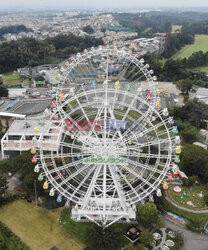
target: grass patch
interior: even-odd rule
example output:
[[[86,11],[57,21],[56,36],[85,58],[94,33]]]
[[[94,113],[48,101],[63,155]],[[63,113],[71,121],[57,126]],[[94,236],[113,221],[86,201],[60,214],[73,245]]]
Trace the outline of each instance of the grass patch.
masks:
[[[172,25],[172,32],[176,32],[177,30],[181,30],[182,26],[183,25]]]
[[[73,221],[70,217],[71,210],[69,209],[65,209],[63,210],[62,210],[60,219],[61,223],[66,231],[70,233],[73,236],[77,238],[84,244],[85,244],[85,236],[88,229],[93,223],[85,223],[77,222]],[[120,241],[122,246],[125,246],[129,242],[124,236],[124,235],[128,229],[133,225],[129,224],[115,224],[112,226],[114,229],[114,230],[120,233]]]
[[[194,70],[203,72],[207,74],[208,76],[208,66],[201,66],[203,67],[198,67],[194,68]]]
[[[23,200],[19,200],[2,207],[0,210],[0,220],[7,226],[24,242],[32,249],[49,249],[54,246],[60,249],[72,249],[74,250],[83,249],[84,245],[72,236],[66,232],[60,224],[59,221],[61,210],[62,209],[58,209],[53,211],[49,211],[43,208],[37,207]]]
[[[70,217],[71,209],[65,209],[61,211],[60,221],[63,226],[65,230],[75,237],[76,237],[81,241],[84,243],[85,242],[84,237],[85,239],[85,234],[87,230],[92,223],[80,223],[73,221]]]
[[[0,243],[1,243],[0,247],[3,247],[0,249],[15,249],[30,250],[30,248],[23,243],[12,231],[1,222],[0,223]]]
[[[18,74],[9,73],[4,75],[3,74],[2,80],[3,78],[3,84],[6,85],[20,84],[22,81],[22,77]]]
[[[201,186],[203,185],[197,186],[199,185],[193,185],[193,186],[189,188],[185,187],[180,187],[182,188],[182,192],[180,193],[175,193],[173,190],[174,186],[171,185],[168,191],[173,199],[179,204],[184,207],[195,210],[202,208],[206,208],[207,206],[205,202],[203,197],[197,196],[202,192],[203,194],[207,193],[207,189],[206,186]],[[194,207],[187,205],[188,200],[189,201],[193,201],[191,202],[196,206]],[[183,195],[183,193],[185,193],[188,195]]]
[[[208,41],[208,35],[195,35],[195,40],[194,44],[188,45],[185,46],[172,57],[174,59],[181,59],[190,57],[192,54],[192,53],[200,51],[207,52],[208,50],[208,45],[207,47]]]

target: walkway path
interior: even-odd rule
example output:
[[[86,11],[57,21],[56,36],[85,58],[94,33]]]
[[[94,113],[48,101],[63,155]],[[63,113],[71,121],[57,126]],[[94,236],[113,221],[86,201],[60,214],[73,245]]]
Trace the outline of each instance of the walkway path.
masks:
[[[182,236],[184,240],[184,244],[180,250],[208,250],[208,235],[196,233],[188,230],[185,228],[179,226],[169,221],[163,217],[163,218],[165,221],[166,227],[176,232],[181,233]]]
[[[166,238],[167,235],[165,229],[166,231],[166,228],[162,228],[160,229],[162,232],[162,239],[159,245],[153,248],[155,250],[160,248],[165,244]]]

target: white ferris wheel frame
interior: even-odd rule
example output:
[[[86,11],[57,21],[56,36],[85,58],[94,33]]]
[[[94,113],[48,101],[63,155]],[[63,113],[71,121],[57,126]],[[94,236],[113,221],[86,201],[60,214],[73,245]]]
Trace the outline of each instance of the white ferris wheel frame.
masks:
[[[154,193],[158,191],[162,183],[167,176],[170,170],[170,164],[174,156],[176,144],[172,135],[172,128],[168,118],[164,115],[162,110],[158,110],[154,107],[157,100],[156,88],[154,80],[156,80],[143,64],[143,60],[138,60],[135,56],[127,54],[124,50],[120,50],[99,48],[78,56],[64,71],[61,77],[57,91],[56,100],[57,106],[50,118],[51,121],[57,120],[57,128],[62,129],[63,134],[59,144],[59,152],[50,152],[46,154],[43,147],[44,141],[40,142],[39,157],[40,165],[43,171],[44,176],[53,190],[67,200],[75,205],[72,211],[72,218],[81,222],[83,217],[105,227],[123,219],[130,221],[135,219],[136,206],[142,201],[151,197]],[[139,93],[132,93],[119,89],[112,88],[108,76],[108,54],[127,58],[141,70],[146,78],[154,100],[150,104],[145,97],[138,96]],[[63,102],[59,102],[59,97],[64,89],[64,84],[71,71],[75,67],[88,58],[97,55],[103,55],[107,58],[106,75],[103,84],[97,84],[96,89],[87,90],[82,86],[80,93],[74,93]],[[116,120],[121,115],[121,121],[132,121],[134,125],[124,131],[111,130],[107,131],[106,124],[106,120],[111,119]],[[82,127],[79,125],[82,120],[89,121],[92,116],[94,121],[102,120],[102,131],[96,131],[94,122],[90,131],[82,131]],[[78,131],[66,131],[66,119],[73,120]],[[135,121],[140,123],[142,130],[134,132]],[[115,109],[116,105],[125,109],[123,113],[118,109]],[[105,162],[113,159],[118,161],[119,156],[121,160],[120,162]],[[138,114],[138,119],[129,114],[133,112]],[[86,164],[86,160],[90,157],[95,160]],[[61,166],[57,166],[56,159],[61,159]],[[157,149],[157,153],[151,153],[155,145]],[[65,170],[66,177],[59,173]],[[77,119],[73,119],[73,115],[78,113]],[[117,96],[124,98],[118,102]],[[72,107],[72,102],[76,102],[76,107]],[[82,155],[80,159],[76,158],[78,154]],[[108,100],[113,96],[113,102]],[[82,97],[87,101],[82,103]],[[146,146],[147,152],[142,151]],[[100,162],[103,157],[105,158],[104,162]],[[145,138],[145,142],[140,141]],[[70,162],[65,161],[70,158]],[[154,159],[154,164],[150,163]],[[133,180],[128,178],[133,176]],[[49,163],[46,161],[50,159]]]

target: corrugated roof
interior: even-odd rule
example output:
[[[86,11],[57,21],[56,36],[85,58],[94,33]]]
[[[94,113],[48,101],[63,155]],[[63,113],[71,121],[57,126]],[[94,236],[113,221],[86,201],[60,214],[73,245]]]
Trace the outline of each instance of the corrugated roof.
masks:
[[[199,88],[196,93],[196,98],[197,96],[198,95],[207,96],[208,98],[208,88]]]

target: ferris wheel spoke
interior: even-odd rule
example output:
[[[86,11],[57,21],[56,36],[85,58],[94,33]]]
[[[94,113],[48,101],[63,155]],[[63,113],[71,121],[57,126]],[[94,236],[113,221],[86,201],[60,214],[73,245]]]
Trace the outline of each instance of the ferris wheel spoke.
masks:
[[[157,147],[157,145],[159,146],[160,144],[160,147],[165,144],[171,145],[171,141],[168,140],[170,139],[165,139],[159,138],[158,140],[154,140],[153,141],[154,137],[151,137],[152,141],[151,140],[147,140],[149,141],[143,143],[139,143],[136,141],[134,142],[134,139],[135,138],[128,138],[128,140],[124,140],[125,143],[127,143],[131,141],[132,143],[133,144],[129,146],[129,150],[134,151],[132,150],[138,151],[138,149],[142,149],[140,148],[156,145]],[[137,147],[134,147],[134,143],[137,144],[135,146]]]
[[[155,172],[159,174],[162,174],[163,172],[163,171],[158,169],[157,167],[152,165],[148,165],[141,163],[140,162],[128,159],[127,160],[130,165],[132,164],[137,167],[137,168],[146,170],[150,172]],[[126,165],[123,165],[123,168],[126,168]]]
[[[121,141],[123,141],[123,135],[122,137],[121,133],[120,130],[116,131],[112,139],[113,140],[114,140],[116,135],[118,134]],[[115,120],[115,117],[113,112],[110,108],[109,111],[112,119]],[[110,130],[110,129],[109,128],[109,130]]]
[[[64,158],[68,158],[77,157],[77,153],[59,153],[61,154],[49,155],[44,155],[42,159],[46,160],[47,159],[51,159],[51,157],[59,159]],[[83,153],[82,151],[82,157],[92,155],[90,154],[94,152],[92,151],[93,152]]]
[[[128,117],[127,116],[132,108],[133,104],[137,98],[137,95],[135,95],[133,99],[132,97],[132,100],[125,113],[122,119],[122,121],[126,121],[124,120]]]
[[[145,185],[152,186],[154,183],[153,184],[148,181],[148,180],[144,178],[139,174],[136,172],[131,168],[126,165],[125,164],[124,169],[125,169],[130,173],[141,181],[143,182],[143,187]]]
[[[162,130],[165,132],[163,133],[164,132],[159,132],[158,129],[163,126],[167,126],[166,125],[163,120],[162,122],[159,123],[155,125],[152,124],[152,127],[148,128],[147,128],[134,136],[137,138],[140,137],[144,137],[146,135],[151,135],[151,133],[156,133],[157,136],[160,137],[158,136],[163,136],[167,134],[167,133],[171,131],[167,130]],[[123,135],[124,137],[126,136],[128,138],[126,142],[128,142],[132,140],[134,138],[130,136],[129,137],[126,130]]]
[[[126,206],[124,191],[123,191],[121,186],[119,182],[118,181],[118,176],[116,176],[115,169],[114,167],[114,169],[110,166],[112,165],[108,165],[108,169],[110,170],[111,176],[113,180],[115,187],[117,193],[120,200],[121,207],[124,209],[125,212],[127,210]]]
[[[127,137],[128,138],[130,139],[128,140],[133,139],[130,136],[130,132],[131,134],[132,130],[136,128],[136,126],[139,126],[141,130],[142,129],[146,126],[146,121],[144,124],[144,120],[145,122],[148,118],[147,117],[149,110],[145,113],[147,113],[147,116],[144,112],[142,115],[139,119],[135,121],[133,125],[131,126],[122,134],[123,138]],[[148,122],[150,122],[149,120]]]
[[[73,213],[75,219],[82,220],[82,216],[96,222],[100,221],[104,228],[123,217],[128,220],[133,211],[135,204],[146,198],[156,190],[167,175],[175,144],[168,121],[162,113],[155,108],[157,99],[156,88],[154,82],[153,71],[149,70],[149,65],[144,65],[144,59],[137,60],[139,55],[130,55],[131,51],[104,48],[100,45],[99,48],[74,55],[65,64],[65,68],[59,80],[56,96],[56,107],[51,114],[49,120],[56,123],[51,129],[59,129],[60,133],[57,152],[43,150],[48,136],[53,136],[54,131],[49,132],[43,131],[40,141],[40,146],[37,150],[37,159],[40,163],[39,168],[43,170],[43,176],[47,178],[50,183],[59,194],[76,204]],[[151,100],[144,92],[139,93],[142,79],[146,79],[146,84],[151,94]],[[121,89],[113,88],[116,81],[121,82]],[[118,122],[125,122],[125,128],[119,126]],[[82,83],[88,83],[77,86],[71,91],[70,87]],[[50,145],[56,145],[52,141]],[[102,124],[96,125],[97,121]],[[107,127],[110,123],[111,129]],[[125,84],[129,84],[127,89]],[[116,128],[112,122],[116,123]]]
[[[99,121],[100,118],[102,113],[103,113],[104,105],[101,105],[101,106],[98,110],[95,118],[93,122],[92,126],[88,135],[88,137],[92,136],[92,134],[96,134],[96,138],[98,138],[96,131],[94,130],[97,124],[98,124],[97,121]]]
[[[95,170],[96,166],[92,166],[91,168],[79,184],[74,190],[71,194],[71,199],[73,199],[73,198],[83,185],[89,177]],[[67,190],[68,192],[68,189]]]
[[[75,172],[73,173],[62,181],[63,182],[57,184],[60,186],[62,186],[74,178],[85,170],[89,168],[89,165],[86,165],[82,167]]]
[[[65,121],[67,120],[67,119],[74,122],[74,124],[76,127],[76,132],[78,128],[79,133],[83,134],[81,135],[86,135],[86,133],[82,133],[86,131],[83,131],[82,127],[75,121],[77,120],[74,120],[67,112],[66,114],[64,110],[65,115],[64,113],[64,117],[61,118]],[[69,131],[67,131],[63,129],[62,132],[65,133],[66,133],[71,136],[72,135],[74,134],[72,132],[70,135]],[[60,109],[59,112],[61,112]]]
[[[60,142],[60,146],[68,148],[70,148],[82,150],[82,146],[79,145],[74,143],[74,144],[66,142],[62,142],[64,141]]]
[[[125,181],[130,188],[133,193],[140,199],[140,197],[138,193],[136,191],[134,187],[133,189],[133,187],[126,177],[118,167],[118,169],[119,173],[122,179],[125,180]]]
[[[84,203],[83,201],[82,209],[85,209],[87,205],[88,201],[89,202],[91,194],[93,193],[93,188],[94,190],[97,179],[98,176],[100,171],[101,171],[102,166],[97,166],[99,167],[95,168],[94,174],[89,185],[88,189],[84,198]],[[98,207],[100,206],[97,203]]]
[[[70,167],[74,167],[78,165],[76,164],[81,164],[82,162],[82,160],[78,160],[76,161],[62,166],[56,167],[55,168],[47,171],[49,174],[56,173],[57,171],[66,170],[64,169],[69,169]],[[41,161],[43,162],[43,169],[45,165],[45,163],[44,158],[41,157]]]
[[[155,154],[147,153],[143,153],[139,152],[141,153],[132,153],[120,154],[120,156],[131,157],[138,157],[142,158],[157,159],[169,159],[169,156],[166,154],[160,154],[162,153]]]
[[[137,96],[135,95],[131,102],[132,103],[128,106],[127,110],[124,115],[122,119],[122,121],[126,121],[124,120],[126,119],[129,112],[132,107],[133,103],[134,103]],[[123,141],[124,136],[122,135],[121,134],[120,130],[116,131],[116,132],[113,137],[114,140],[117,135],[118,133],[120,138],[123,142],[124,140]],[[115,118],[116,117],[112,118],[115,119]]]

